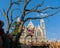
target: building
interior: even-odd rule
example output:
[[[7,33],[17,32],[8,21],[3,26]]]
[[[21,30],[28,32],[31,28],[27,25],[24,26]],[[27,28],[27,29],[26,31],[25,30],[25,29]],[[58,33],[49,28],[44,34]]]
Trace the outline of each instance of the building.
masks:
[[[21,36],[21,39],[18,41],[23,42],[47,42],[46,34],[46,30],[45,26],[44,19],[40,19],[40,25],[36,26],[38,27],[34,26],[34,25],[31,20],[30,20],[29,24],[25,27],[24,26],[24,31]],[[29,32],[27,29],[27,28],[31,30],[32,33],[33,31],[32,30],[34,29],[34,33],[31,34],[33,34],[32,37],[29,35],[28,36]]]

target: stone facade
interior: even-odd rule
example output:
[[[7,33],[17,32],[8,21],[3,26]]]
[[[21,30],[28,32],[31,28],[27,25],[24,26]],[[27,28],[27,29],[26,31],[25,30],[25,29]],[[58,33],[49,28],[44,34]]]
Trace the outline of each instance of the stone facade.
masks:
[[[22,33],[21,38],[19,41],[24,43],[24,42],[47,42],[47,38],[46,38],[46,28],[45,27],[44,19],[40,19],[40,25],[38,25],[36,28],[30,19],[30,20],[29,24],[27,25],[27,27],[24,27],[24,32]],[[28,31],[27,28],[31,30],[33,30],[34,27],[34,32],[32,37],[31,36],[27,36],[29,32]],[[27,37],[26,36],[27,36]]]

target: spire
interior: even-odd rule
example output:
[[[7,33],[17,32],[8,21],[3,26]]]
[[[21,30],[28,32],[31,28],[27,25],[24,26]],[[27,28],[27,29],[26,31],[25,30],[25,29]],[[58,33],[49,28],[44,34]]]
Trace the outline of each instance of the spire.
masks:
[[[44,19],[40,19],[40,27],[43,29],[45,29]]]
[[[41,30],[40,26],[39,24],[37,29],[41,32],[42,32],[42,28]]]
[[[46,42],[46,30],[44,22],[44,19],[40,19],[40,25],[42,32],[42,41]]]
[[[18,24],[20,22],[20,18],[18,16],[17,20]]]
[[[44,19],[40,19],[40,22],[44,22]]]
[[[34,26],[31,20],[30,21],[27,27],[30,28],[30,27],[33,28]]]
[[[40,29],[40,26],[38,24],[38,29]]]

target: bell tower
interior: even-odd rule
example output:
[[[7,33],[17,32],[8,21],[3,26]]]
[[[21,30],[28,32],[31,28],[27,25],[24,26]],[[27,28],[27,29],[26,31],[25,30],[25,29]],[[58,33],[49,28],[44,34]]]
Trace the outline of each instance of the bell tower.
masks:
[[[44,19],[40,19],[40,26],[42,30],[42,42],[46,42],[47,41],[46,36],[46,30],[45,26]]]

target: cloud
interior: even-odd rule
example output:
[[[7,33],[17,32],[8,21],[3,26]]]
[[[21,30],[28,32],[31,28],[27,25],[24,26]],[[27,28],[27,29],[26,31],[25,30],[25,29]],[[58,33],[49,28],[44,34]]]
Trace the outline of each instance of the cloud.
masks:
[[[44,16],[47,16],[49,14],[45,13],[41,13],[36,15],[37,17],[42,16],[40,17]]]
[[[49,14],[45,13],[40,13],[41,16],[47,16]]]

